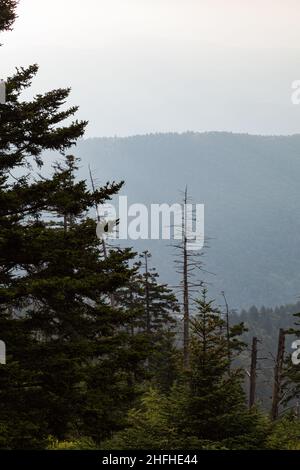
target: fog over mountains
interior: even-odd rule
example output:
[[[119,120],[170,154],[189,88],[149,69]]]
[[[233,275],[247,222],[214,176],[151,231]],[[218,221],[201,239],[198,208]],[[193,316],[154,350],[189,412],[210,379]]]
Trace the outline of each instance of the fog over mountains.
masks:
[[[99,184],[112,180],[125,180],[126,184],[121,194],[127,195],[130,203],[180,203],[180,192],[187,184],[194,203],[205,203],[205,230],[210,246],[204,253],[205,270],[214,273],[202,275],[210,284],[210,292],[221,302],[220,292],[225,289],[231,308],[249,307],[253,304],[269,306],[296,302],[300,293],[300,191],[299,187],[300,167],[300,135],[285,137],[222,133],[194,133],[174,134],[170,133],[120,138],[94,138],[79,142],[76,154],[82,158],[80,171],[82,177],[88,177],[89,163]],[[140,250],[149,248],[153,255],[153,262],[159,270],[162,280],[174,284],[179,283],[173,262],[174,252],[168,242],[156,241],[126,243]]]

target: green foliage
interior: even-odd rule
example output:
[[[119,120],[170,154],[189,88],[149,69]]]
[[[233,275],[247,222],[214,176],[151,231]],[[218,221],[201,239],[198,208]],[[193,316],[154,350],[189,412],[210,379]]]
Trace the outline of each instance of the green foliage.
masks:
[[[19,2],[19,0],[0,0],[0,31],[10,30],[16,18],[16,8]]]
[[[76,180],[77,162],[73,156],[65,156],[65,163],[55,164],[52,178],[34,177],[27,172],[28,166],[33,172],[43,164],[42,155],[45,150],[65,151],[83,135],[86,122],[63,123],[77,112],[76,106],[62,112],[61,108],[69,94],[69,90],[55,90],[44,95],[38,95],[31,101],[21,101],[21,92],[29,86],[37,71],[37,66],[20,69],[7,82],[7,103],[0,106],[0,310],[1,338],[8,346],[8,363],[0,377],[0,425],[7,430],[8,439],[3,442],[3,448],[42,448],[49,434],[61,439],[79,429],[83,431],[91,429],[90,423],[97,424],[93,431],[100,437],[120,427],[118,422],[122,407],[114,419],[103,421],[103,402],[115,409],[121,394],[125,409],[135,393],[127,380],[143,358],[136,357],[129,372],[121,356],[133,357],[131,340],[126,332],[128,316],[121,306],[114,308],[110,305],[110,295],[129,281],[132,271],[128,266],[133,254],[128,250],[117,250],[104,259],[96,235],[95,221],[88,217],[89,211],[112,197],[123,185],[112,183],[90,193],[85,182]],[[115,395],[111,395],[109,379],[104,385],[94,377],[100,371],[108,377],[103,371],[109,370],[112,378],[119,377],[114,383]],[[108,408],[104,413],[109,416]]]
[[[173,439],[176,435],[174,430],[169,427],[167,408],[167,398],[161,394],[158,390],[150,389],[141,399],[140,408],[131,410],[128,415],[126,429],[118,433],[110,440],[104,443],[101,447],[104,449],[111,449],[115,450],[122,449],[163,449],[172,448]]]
[[[102,257],[96,233],[95,223],[85,215],[95,202],[100,203],[107,199],[119,189],[120,185],[109,185],[93,193],[89,193],[85,182],[75,181],[76,166],[74,157],[67,157],[65,165],[57,165],[51,182],[52,192],[47,197],[47,213],[50,223],[45,220],[43,213],[36,210],[34,216],[19,230],[25,248],[19,252],[24,274],[14,279],[13,287],[6,288],[6,296],[11,288],[22,299],[22,322],[18,319],[9,320],[20,326],[20,332],[27,335],[25,346],[28,354],[18,357],[20,371],[26,378],[26,386],[20,387],[23,398],[16,401],[23,405],[27,390],[32,390],[28,396],[26,416],[31,423],[31,413],[36,414],[35,422],[42,426],[43,432],[54,436],[60,440],[78,428],[98,438],[120,427],[119,421],[122,405],[115,415],[108,410],[116,408],[119,397],[125,408],[134,394],[128,378],[142,358],[136,358],[129,372],[122,356],[128,358],[131,353],[131,339],[126,332],[127,315],[120,306],[113,308],[110,304],[110,294],[128,281],[132,272],[128,264],[133,255],[127,250],[113,252],[106,260]],[[7,384],[2,376],[2,382],[6,384],[2,389],[11,394],[12,380],[8,378]],[[25,447],[21,441],[18,446]],[[29,440],[31,446],[33,434]]]
[[[48,440],[47,450],[55,451],[55,450],[59,451],[72,450],[97,450],[97,446],[95,444],[90,438],[86,438],[82,437],[77,439],[63,441],[59,441],[53,437],[49,437]]]
[[[289,414],[274,423],[267,441],[266,445],[268,449],[277,450],[300,450],[300,423],[299,419],[291,414]]]
[[[218,309],[214,308],[213,303],[207,300],[207,293],[205,289],[198,303],[198,314],[192,322],[192,335],[189,370],[184,370],[168,396],[154,388],[144,395],[140,405],[129,413],[126,429],[118,433],[109,441],[105,443],[105,448],[122,449],[146,448],[165,449],[244,449],[263,448],[268,430],[268,423],[256,409],[248,410],[242,388],[243,378],[241,370],[229,368],[230,360],[244,345],[237,337],[244,331],[242,325],[231,327],[229,344],[224,321]]]
[[[223,429],[223,438],[216,439],[202,433],[202,436],[190,433],[190,429],[182,424],[187,422],[186,409],[186,395],[183,387],[175,386],[170,397],[155,389],[150,389],[142,398],[139,407],[132,409],[129,413],[127,419],[127,425],[125,429],[117,433],[113,437],[102,444],[100,449],[109,450],[123,450],[146,449],[165,450],[170,449],[175,450],[184,449],[217,450],[236,449],[236,450],[261,448],[265,447],[265,440],[269,427],[269,422],[255,410],[248,413],[245,411],[243,416],[238,416],[236,421],[243,421],[243,425],[240,424],[238,432],[232,432],[233,426],[228,429]]]
[[[144,251],[138,263],[134,263],[135,255],[130,249],[113,249],[106,251],[96,236],[96,225],[90,214],[97,204],[103,204],[117,194],[124,182],[108,184],[90,191],[85,180],[78,179],[78,160],[67,152],[84,133],[87,122],[74,120],[78,107],[64,108],[70,89],[57,89],[24,101],[21,94],[29,88],[38,71],[37,64],[17,70],[7,81],[7,102],[0,105],[0,324],[1,338],[8,346],[7,366],[0,366],[0,449],[92,450],[101,447],[105,449],[251,449],[268,448],[299,449],[300,427],[294,416],[287,416],[270,427],[270,423],[255,408],[248,410],[243,389],[244,373],[235,363],[246,347],[240,336],[245,334],[244,324],[227,325],[205,289],[197,302],[198,312],[191,322],[190,367],[183,370],[181,352],[174,346],[176,318],[179,308],[175,295],[167,285],[160,283],[157,272],[150,267],[150,254]],[[10,30],[16,17],[17,0],[0,0],[0,31]],[[61,156],[49,177],[42,176],[44,155],[48,151],[58,152]],[[288,376],[295,386],[293,398],[299,394],[299,371],[293,368],[293,375]]]
[[[132,339],[138,349],[139,354],[145,358],[145,368],[146,378],[164,390],[169,390],[175,380],[177,364],[178,354],[174,345],[176,321],[175,314],[179,312],[179,307],[177,299],[171,289],[165,284],[159,283],[159,276],[155,269],[150,266],[151,255],[147,251],[140,255],[140,261],[134,265],[134,274],[125,288],[119,290],[117,296],[118,300],[126,309],[131,318],[130,325],[130,331]],[[143,349],[143,351],[139,349],[140,345]]]
[[[6,448],[39,448],[43,446],[49,430],[48,425],[46,405],[48,397],[42,385],[45,375],[42,371],[47,367],[46,361],[41,369],[35,366],[42,361],[43,356],[51,354],[51,348],[38,338],[45,334],[33,320],[31,313],[33,305],[39,303],[39,307],[35,306],[35,313],[38,309],[50,310],[50,305],[46,309],[42,289],[49,262],[46,253],[50,250],[51,236],[44,223],[39,221],[43,213],[51,208],[50,202],[59,187],[55,178],[51,181],[40,178],[32,179],[28,169],[41,164],[41,153],[46,150],[66,150],[83,134],[86,123],[76,121],[67,125],[62,124],[66,118],[72,118],[77,109],[73,107],[62,112],[60,109],[69,94],[69,90],[60,89],[43,95],[38,95],[31,101],[22,101],[21,94],[24,89],[28,88],[37,72],[37,66],[31,66],[26,69],[18,69],[14,76],[7,80],[7,99],[5,104],[0,105],[0,318],[2,339],[8,346],[8,363],[0,377],[0,425],[7,429],[7,439],[2,446]],[[14,17],[6,16],[7,28]],[[44,315],[44,324],[49,323],[49,316]],[[14,6],[12,2],[5,2],[7,7]]]

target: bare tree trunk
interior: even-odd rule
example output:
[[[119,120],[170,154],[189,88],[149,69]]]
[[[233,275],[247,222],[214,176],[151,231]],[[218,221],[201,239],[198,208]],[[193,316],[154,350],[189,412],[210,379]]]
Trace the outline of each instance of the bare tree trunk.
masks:
[[[249,409],[250,409],[255,405],[256,393],[256,382],[257,360],[257,344],[258,342],[257,337],[253,337],[252,343],[251,358],[250,380],[249,404]]]
[[[64,214],[64,232],[65,236],[68,230],[67,216],[68,215]]]
[[[197,292],[198,296],[198,289],[203,288],[203,281],[198,280],[199,271],[201,271],[202,263],[200,260],[202,253],[198,252],[196,253],[188,248],[191,240],[193,240],[194,234],[192,230],[192,225],[195,220],[195,215],[191,204],[188,204],[189,200],[188,195],[188,189],[186,186],[181,204],[181,218],[180,225],[174,226],[178,229],[180,229],[180,242],[174,246],[179,250],[178,260],[174,261],[179,267],[176,272],[180,275],[180,282],[178,286],[174,286],[181,290],[182,308],[183,332],[182,336],[183,350],[183,358],[184,366],[187,370],[190,365],[190,319],[191,307],[193,300],[192,295]]]
[[[187,195],[187,187],[185,191],[184,203],[183,218],[182,222],[183,240],[183,291],[184,321],[184,365],[187,369],[189,366],[189,357],[190,327],[190,323],[189,300],[189,293],[188,270],[188,263],[187,240],[187,218],[186,209],[188,196]]]
[[[149,288],[149,279],[148,260],[148,252],[144,252],[145,262],[145,297],[146,303],[146,329],[147,333],[150,333],[151,329],[150,307]]]
[[[272,405],[271,416],[272,420],[276,420],[278,418],[280,398],[281,398],[282,374],[285,346],[285,331],[281,328],[279,332],[278,347],[277,356],[274,371],[274,377],[273,394]]]
[[[222,293],[224,299],[226,311],[226,333],[227,347],[228,363],[228,367],[229,373],[230,375],[231,364],[231,360],[230,341],[230,327],[229,312],[229,308],[226,296],[224,290]]]
[[[101,242],[102,244],[104,258],[105,260],[108,258],[108,254],[106,245],[105,240],[103,237]],[[95,190],[95,185],[92,173],[90,166],[89,167],[90,178],[91,182],[93,191],[95,194],[96,188]],[[111,294],[110,295],[110,303],[112,308],[116,307],[115,306],[115,297],[113,293]],[[98,224],[101,220],[98,207],[96,203],[95,202],[95,206],[97,215],[97,222]]]

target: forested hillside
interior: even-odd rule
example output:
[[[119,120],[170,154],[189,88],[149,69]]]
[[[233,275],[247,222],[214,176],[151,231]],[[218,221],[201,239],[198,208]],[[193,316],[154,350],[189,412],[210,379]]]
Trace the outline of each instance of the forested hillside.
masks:
[[[300,230],[300,205],[298,179],[300,168],[300,135],[283,137],[240,135],[225,133],[195,133],[173,134],[169,133],[124,138],[88,139],[78,143],[78,154],[83,158],[79,174],[88,178],[88,164],[90,164],[99,182],[105,182],[110,179],[126,180],[121,194],[128,195],[129,203],[165,203],[172,204],[181,200],[180,191],[188,185],[189,194],[194,202],[205,204],[205,231],[209,247],[205,254],[206,269],[213,274],[205,279],[210,282],[213,296],[220,300],[220,292],[225,290],[232,308],[248,308],[252,305],[271,307],[297,301],[300,290],[300,270],[296,254],[299,246],[298,234]],[[173,285],[178,283],[173,267],[174,252],[170,249],[168,242],[138,242],[128,241],[140,251],[150,250],[163,280]]]

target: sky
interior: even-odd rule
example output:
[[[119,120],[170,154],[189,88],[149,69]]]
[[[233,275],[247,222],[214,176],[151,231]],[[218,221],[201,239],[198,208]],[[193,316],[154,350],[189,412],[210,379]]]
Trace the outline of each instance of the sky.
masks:
[[[69,105],[80,105],[78,117],[89,121],[87,137],[124,136],[155,132],[218,131],[243,132],[254,134],[291,134],[300,132],[300,106],[292,103],[292,83],[300,78],[300,0],[25,0],[21,0],[13,33],[4,33],[0,39],[1,79],[12,74],[15,67],[38,63],[41,69],[26,97],[58,87],[72,87]]]

